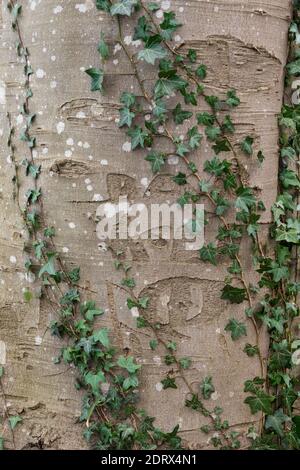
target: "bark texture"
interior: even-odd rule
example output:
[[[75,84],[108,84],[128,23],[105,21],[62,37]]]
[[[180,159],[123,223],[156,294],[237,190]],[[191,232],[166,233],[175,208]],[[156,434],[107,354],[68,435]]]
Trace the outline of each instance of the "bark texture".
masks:
[[[177,199],[178,187],[167,177],[180,169],[180,164],[168,164],[166,174],[153,178],[141,152],[129,153],[124,132],[116,127],[118,97],[122,90],[140,92],[125,55],[116,48],[106,70],[105,95],[92,94],[84,69],[99,63],[96,45],[101,31],[112,41],[117,37],[116,24],[95,9],[93,0],[21,0],[23,7],[21,25],[24,42],[28,46],[33,70],[31,111],[37,113],[34,133],[37,139],[36,159],[42,166],[41,186],[47,223],[56,227],[57,235],[56,244],[69,266],[80,266],[85,286],[96,292],[93,297],[107,311],[101,322],[112,329],[114,339],[121,349],[128,348],[142,363],[142,403],[164,429],[169,430],[180,421],[182,435],[192,449],[208,445],[198,429],[204,419],[184,408],[184,383],[176,390],[161,391],[159,385],[165,367],[159,350],[155,356],[149,349],[149,338],[135,328],[135,320],[126,309],[126,294],[113,286],[120,280],[110,255],[97,238],[93,219],[100,201],[116,201],[121,194],[136,202],[160,202]],[[0,200],[0,364],[5,365],[4,388],[7,406],[11,412],[22,414],[23,424],[16,429],[16,448],[85,448],[80,425],[74,423],[80,412],[80,393],[74,389],[74,371],[64,365],[56,366],[52,360],[61,347],[61,342],[50,335],[48,326],[54,314],[43,300],[36,299],[27,304],[23,301],[23,288],[39,288],[24,272],[24,230],[13,196],[13,172],[5,142],[9,131],[5,112],[10,111],[17,136],[23,126],[20,111],[24,65],[16,61],[15,38],[3,0],[0,15],[0,107],[1,129]],[[266,225],[271,221],[270,209],[277,192],[278,135],[277,116],[281,109],[288,29],[291,12],[291,0],[258,0],[188,1],[161,1],[163,9],[173,8],[183,24],[180,35],[185,41],[185,48],[195,48],[208,68],[206,86],[215,94],[226,92],[228,88],[235,88],[242,104],[233,115],[238,135],[254,135],[256,148],[264,150],[266,160],[262,171],[249,158],[245,175],[252,185],[256,185],[267,208],[263,221]],[[166,331],[171,330],[179,346],[179,354],[191,357],[194,363],[188,375],[191,382],[208,375],[213,375],[216,389],[212,399],[225,410],[225,415],[237,429],[246,429],[257,418],[250,415],[244,401],[243,384],[245,379],[259,374],[259,362],[241,353],[243,344],[233,343],[223,331],[229,317],[244,318],[244,307],[230,305],[219,299],[227,266],[210,267],[200,262],[196,252],[187,252],[179,242],[168,243],[144,241],[123,243],[138,281],[136,292],[143,292],[153,300],[151,314],[160,320]],[[245,242],[242,259],[250,280],[253,275],[248,246]],[[196,155],[199,168],[209,155],[205,144]],[[206,241],[212,239],[216,226],[213,219],[206,230]],[[25,147],[16,140],[18,160],[24,158]],[[150,84],[154,69],[144,67]],[[252,342],[254,333],[249,326],[247,341]],[[128,21],[125,35],[132,36],[132,28]]]

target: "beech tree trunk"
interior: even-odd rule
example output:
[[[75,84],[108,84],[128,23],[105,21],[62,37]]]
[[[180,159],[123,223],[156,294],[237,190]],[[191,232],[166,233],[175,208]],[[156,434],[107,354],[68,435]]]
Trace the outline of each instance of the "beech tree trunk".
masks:
[[[56,228],[56,244],[69,268],[80,266],[84,286],[95,293],[91,295],[106,311],[100,322],[111,329],[114,341],[120,349],[129,350],[143,365],[141,375],[141,403],[166,431],[180,423],[182,435],[190,448],[208,447],[207,439],[198,431],[204,419],[184,408],[185,385],[164,394],[160,385],[164,364],[161,355],[150,352],[148,337],[135,327],[135,320],[126,309],[126,294],[113,285],[120,282],[120,274],[114,269],[112,256],[98,240],[94,221],[97,208],[104,201],[116,201],[121,194],[136,202],[160,202],[177,200],[178,188],[167,176],[180,170],[180,163],[168,165],[165,174],[152,179],[151,171],[141,152],[128,152],[127,136],[117,126],[119,94],[123,91],[140,92],[125,55],[115,47],[113,60],[106,65],[105,95],[90,92],[90,82],[83,70],[99,63],[97,48],[100,32],[113,44],[117,38],[116,24],[103,13],[96,10],[93,0],[20,0],[23,7],[20,24],[25,44],[28,48],[34,73],[31,78],[33,94],[31,109],[37,116],[33,129],[37,142],[35,158],[42,167],[40,185],[43,190],[43,200],[46,223]],[[51,335],[48,326],[54,315],[46,301],[38,296],[39,282],[25,273],[23,248],[26,235],[14,196],[13,168],[6,143],[9,134],[8,111],[15,131],[16,158],[20,162],[24,157],[25,146],[17,140],[24,124],[20,112],[24,65],[17,60],[15,49],[16,36],[12,30],[5,0],[1,2],[0,81],[1,140],[0,185],[0,362],[5,368],[1,401],[2,416],[6,406],[10,413],[22,415],[23,423],[14,430],[16,448],[84,449],[86,444],[82,437],[82,424],[75,424],[80,413],[81,396],[74,386],[76,373],[71,367],[52,363],[63,344]],[[207,66],[206,86],[216,95],[235,87],[242,104],[233,114],[238,135],[254,135],[256,150],[263,149],[266,159],[262,169],[242,155],[248,170],[244,178],[258,188],[267,210],[263,218],[266,234],[271,217],[270,208],[277,195],[278,139],[277,117],[282,105],[284,69],[287,52],[287,34],[291,16],[291,0],[240,0],[206,1],[161,0],[161,7],[165,12],[171,6],[183,24],[178,41],[185,40],[184,50],[193,47]],[[247,378],[259,375],[259,362],[241,354],[241,345],[233,343],[223,331],[229,317],[244,318],[244,306],[231,306],[219,298],[227,268],[221,264],[215,268],[200,262],[197,252],[186,252],[180,243],[160,243],[147,240],[140,242],[123,242],[138,282],[135,292],[147,294],[152,301],[153,313],[165,327],[172,329],[181,354],[192,358],[193,366],[188,373],[191,382],[212,375],[216,390],[212,398],[237,430],[244,431],[259,418],[250,414],[244,400],[243,383]],[[255,282],[250,256],[250,247],[245,241],[242,252],[247,277]],[[209,155],[204,145],[197,157],[199,168]],[[205,238],[212,241],[215,226],[213,219],[206,229]],[[24,301],[24,290],[30,288],[37,295],[29,302]],[[8,447],[14,448],[6,423],[3,431]],[[131,49],[132,29],[128,20],[125,33]],[[25,179],[21,178],[21,202],[26,189]],[[253,340],[254,333],[249,326],[247,342]],[[267,343],[262,337],[262,350],[266,353]],[[154,73],[149,67],[149,84]]]

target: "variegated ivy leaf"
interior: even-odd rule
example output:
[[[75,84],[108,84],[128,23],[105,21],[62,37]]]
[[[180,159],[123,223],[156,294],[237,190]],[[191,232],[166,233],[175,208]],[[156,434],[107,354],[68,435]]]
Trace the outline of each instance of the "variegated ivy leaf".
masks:
[[[134,7],[137,6],[138,2],[137,0],[120,0],[120,1],[116,3],[111,6],[110,11],[111,15],[131,16]]]

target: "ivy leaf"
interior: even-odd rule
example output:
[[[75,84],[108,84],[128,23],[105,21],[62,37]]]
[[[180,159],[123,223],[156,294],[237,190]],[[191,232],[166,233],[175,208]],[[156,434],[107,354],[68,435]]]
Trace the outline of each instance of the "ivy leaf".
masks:
[[[109,57],[109,49],[107,43],[105,42],[103,33],[102,32],[100,39],[100,41],[98,45],[98,51],[100,54],[103,60],[107,60]]]
[[[120,101],[124,106],[130,108],[135,105],[136,101],[136,97],[134,94],[127,92],[123,92],[121,96]]]
[[[183,110],[180,103],[178,103],[172,112],[173,118],[175,123],[178,125],[182,124],[184,121],[192,117],[193,115],[193,113],[188,111]]]
[[[22,422],[22,418],[20,416],[16,415],[17,416],[13,416],[9,417],[9,422],[11,430],[14,430],[17,425]]]
[[[202,80],[204,80],[206,78],[207,74],[207,67],[203,64],[201,64],[196,70],[196,75]]]
[[[123,108],[119,110],[120,116],[120,120],[118,124],[118,125],[120,128],[124,126],[131,127],[133,120],[135,117],[135,113],[129,110],[131,109],[128,108]]]
[[[103,315],[104,314],[104,310],[102,309],[94,309],[96,308],[87,310],[86,314],[85,315],[86,320],[91,322],[94,321],[94,317],[97,316]]]
[[[208,139],[209,140],[215,142],[221,134],[221,130],[220,127],[218,127],[208,126],[207,128],[206,126],[205,132]]]
[[[91,386],[92,390],[94,394],[98,394],[99,392],[99,383],[105,383],[106,381],[106,379],[104,374],[102,371],[98,371],[97,374],[93,374],[92,372],[88,372],[84,377],[85,381],[86,384]]]
[[[267,416],[265,427],[267,430],[270,429],[274,430],[280,437],[284,436],[283,424],[291,421],[291,418],[284,414],[283,410],[281,408],[277,410],[276,410],[274,414],[272,415]]]
[[[108,336],[109,332],[110,331],[106,328],[101,328],[103,329],[100,329],[93,334],[93,338],[95,342],[99,342],[106,348],[108,348],[110,345],[110,341]]]
[[[167,56],[167,52],[161,45],[161,38],[159,35],[155,35],[150,37],[146,40],[145,47],[143,50],[139,51],[138,55],[138,59],[140,60],[144,60],[148,63],[152,64],[153,65],[155,64],[155,60],[162,59]]]
[[[262,164],[264,162],[265,158],[265,157],[262,151],[260,150],[257,155],[257,158],[260,164]]]
[[[215,392],[215,388],[212,382],[212,377],[205,377],[201,383],[200,385],[200,389],[202,393],[203,398],[206,399],[210,399],[212,394]]]
[[[151,31],[151,27],[147,20],[145,16],[141,16],[138,20],[137,24],[135,28],[133,39],[136,40],[141,40],[145,42],[147,41],[147,40],[150,36]]]
[[[233,133],[235,132],[235,128],[233,123],[229,115],[226,115],[224,119],[222,124],[222,128],[224,132]]]
[[[156,349],[158,345],[158,341],[155,339],[151,340],[150,339],[149,345],[152,350],[155,350]]]
[[[209,244],[205,246],[200,249],[200,257],[202,261],[209,262],[214,265],[216,266],[217,264],[216,255],[217,257],[217,250],[216,246],[213,243],[209,243]]]
[[[280,179],[284,188],[286,189],[293,188],[300,188],[300,181],[298,176],[296,172],[292,170],[284,170],[280,175]]]
[[[140,147],[144,148],[145,142],[148,137],[148,133],[138,126],[133,127],[135,128],[129,130],[127,133],[131,138],[131,147],[133,151],[136,147]]]
[[[165,155],[161,153],[154,151],[153,151],[145,157],[145,160],[150,162],[151,164],[152,172],[155,174],[159,172],[164,165],[165,163]]]
[[[134,375],[131,375],[124,380],[123,385],[123,389],[127,391],[128,390],[131,388],[137,388],[139,384],[138,378]]]
[[[90,76],[91,78],[91,91],[98,91],[102,92],[103,90],[103,84],[104,74],[103,70],[95,68],[90,68],[86,70],[85,69],[86,74]]]
[[[168,41],[172,39],[172,37],[173,33],[182,25],[176,20],[175,15],[176,17],[175,13],[171,11],[172,12],[164,12],[164,18],[163,22],[160,23],[161,35],[164,39]]]
[[[184,358],[180,358],[179,361],[180,367],[185,370],[189,368],[190,367],[192,363],[191,359],[187,357],[182,357]]]
[[[244,211],[249,214],[249,209],[250,209],[255,206],[256,202],[256,200],[250,188],[243,187],[239,187],[236,191],[237,198],[235,203],[235,207]]]
[[[187,183],[186,174],[179,172],[177,175],[172,178],[174,182],[180,186],[186,185]]]
[[[203,137],[199,132],[197,127],[195,125],[193,128],[189,129],[188,133],[189,141],[189,146],[192,148],[190,149],[194,149],[198,148]]]
[[[168,378],[161,380],[162,385],[164,390],[169,388],[176,389],[177,389],[177,384],[176,386],[175,378],[166,377]]]
[[[57,256],[57,253],[52,252],[48,252],[46,256],[47,256],[47,261],[41,268],[38,275],[40,277],[44,274],[46,273],[52,276],[55,276],[57,272],[56,268],[55,267],[55,260]]]
[[[238,304],[242,303],[246,298],[246,290],[242,288],[240,288],[234,287],[228,284],[222,289],[222,294],[221,298],[225,300],[229,300],[231,303]]]
[[[197,59],[197,54],[196,50],[192,49],[189,49],[187,55],[187,56],[189,59],[191,63],[195,63]]]
[[[41,189],[29,189],[26,193],[27,201],[33,203],[33,204],[37,202],[41,195]]]
[[[110,12],[111,3],[110,0],[96,0],[96,5],[97,9],[102,10],[100,11]]]
[[[215,116],[206,112],[202,112],[204,113],[199,113],[196,115],[197,119],[199,125],[210,126],[212,126],[215,122]]]
[[[249,357],[254,357],[254,356],[259,354],[259,350],[258,346],[247,343],[245,346],[244,351]]]
[[[128,372],[133,374],[142,367],[141,366],[134,363],[134,361],[133,357],[129,356],[128,357],[120,356],[118,359],[117,363],[119,367],[126,369]]]
[[[131,16],[133,9],[137,4],[137,0],[120,0],[120,1],[116,3],[111,6],[110,11],[111,15],[114,15]]]
[[[261,391],[258,391],[256,396],[251,396],[247,397],[244,401],[244,403],[248,404],[251,410],[251,413],[254,414],[260,411],[262,411],[267,414],[270,415],[272,414],[272,403],[275,399],[275,397],[268,395]]]
[[[229,90],[227,93],[227,98],[226,102],[229,106],[234,107],[235,107],[239,106],[240,102],[240,100],[236,95],[236,91],[234,90]]]
[[[243,336],[247,336],[247,332],[245,324],[237,321],[238,320],[232,319],[228,322],[228,323],[225,328],[225,331],[227,331],[231,332],[231,336],[232,340],[237,340]]]
[[[252,155],[253,154],[253,150],[252,146],[254,142],[254,140],[252,137],[248,136],[241,142],[241,147],[244,153],[248,155]]]

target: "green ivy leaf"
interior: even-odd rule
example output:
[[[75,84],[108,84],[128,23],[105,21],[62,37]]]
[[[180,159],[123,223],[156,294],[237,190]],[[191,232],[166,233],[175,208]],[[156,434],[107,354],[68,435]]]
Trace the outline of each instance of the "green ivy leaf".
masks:
[[[161,35],[166,41],[172,40],[173,33],[182,25],[176,20],[175,15],[176,17],[175,13],[171,11],[172,12],[164,12],[164,18],[163,22],[160,23]]]
[[[257,391],[257,396],[250,396],[245,399],[244,402],[245,403],[249,405],[252,414],[256,414],[257,412],[262,411],[267,414],[270,415],[272,414],[272,404],[276,397],[270,396],[261,391]]]
[[[16,426],[20,423],[22,423],[22,418],[20,416],[16,415],[17,416],[13,416],[9,417],[9,422],[11,430],[14,430]]]
[[[107,60],[109,57],[109,48],[107,43],[105,42],[103,33],[101,33],[100,40],[98,46],[98,51],[100,54],[103,60]]]
[[[234,107],[235,107],[239,106],[240,102],[240,100],[236,95],[236,91],[234,90],[229,90],[227,93],[227,98],[226,102],[229,106]]]
[[[190,129],[189,130],[187,134],[189,138],[189,146],[192,148],[190,149],[194,149],[198,148],[203,137],[199,132],[197,126],[195,126]]]
[[[272,415],[267,416],[266,422],[265,423],[265,427],[267,430],[270,429],[275,430],[276,434],[283,438],[284,434],[283,424],[291,421],[291,418],[286,415],[281,408],[277,410],[276,410],[274,414]]]
[[[201,260],[205,262],[209,262],[214,265],[216,266],[217,264],[217,259],[216,259],[218,251],[216,246],[212,243],[209,243],[209,244],[205,246],[200,249],[200,256]]]
[[[108,13],[110,12],[111,3],[110,0],[96,0],[96,6],[98,10],[104,11]]]
[[[138,52],[138,59],[140,60],[144,60],[148,63],[154,65],[156,60],[164,59],[163,58],[167,56],[167,52],[161,45],[161,38],[159,35],[155,35],[148,38],[145,43],[145,48],[142,50]]]
[[[148,142],[149,134],[139,126],[135,126],[134,128],[129,130],[127,133],[131,138],[131,146],[132,150],[133,150],[138,147],[144,148],[146,141],[148,145]]]
[[[168,378],[161,380],[162,385],[164,390],[169,389],[167,388],[177,389],[177,384],[176,386],[175,378],[166,377]]]
[[[50,252],[46,254],[47,258],[47,262],[42,266],[39,272],[39,277],[46,273],[52,276],[55,276],[57,272],[57,271],[55,267],[55,260],[57,256],[57,253],[51,252]]]
[[[108,334],[109,334],[109,330],[107,328],[103,328],[98,330],[93,334],[93,338],[95,342],[99,342],[106,348],[108,348],[110,345],[110,340]]]
[[[254,140],[252,137],[248,136],[241,142],[241,148],[245,154],[250,155],[254,154],[253,153],[253,148],[252,146],[254,142]]]
[[[122,356],[121,355],[118,359],[117,363],[119,367],[126,369],[128,372],[133,374],[137,372],[141,367],[141,365],[138,365],[134,363],[134,358],[130,356],[126,357]]]
[[[192,117],[193,115],[193,113],[188,111],[183,110],[180,103],[178,103],[172,112],[173,118],[175,123],[178,125],[182,124],[184,121]]]
[[[228,284],[226,284],[222,291],[222,295],[221,297],[222,299],[230,301],[232,303],[239,304],[243,302],[246,298],[246,290],[242,288],[240,288],[234,287]]]
[[[225,328],[225,331],[227,331],[231,332],[231,337],[233,341],[237,340],[243,336],[247,336],[247,332],[245,324],[238,321],[234,319],[231,319],[228,323]]]
[[[95,374],[94,375],[91,371],[87,373],[84,377],[85,381],[86,384],[91,386],[93,392],[96,396],[99,392],[99,384],[101,383],[105,383],[106,381],[106,379],[104,373],[100,370]]]
[[[212,382],[212,377],[205,377],[202,382],[201,381],[200,388],[201,392],[204,399],[210,399],[212,394],[215,392],[215,388]]]
[[[86,74],[90,76],[91,80],[91,91],[98,91],[102,92],[103,90],[103,84],[104,74],[103,70],[94,68],[90,68],[86,70],[85,69]]]
[[[161,153],[154,151],[150,153],[145,157],[145,160],[150,162],[152,171],[154,174],[158,173],[164,165],[165,163],[165,155]]]
[[[257,345],[252,345],[248,343],[245,345],[244,352],[250,357],[254,357],[254,356],[259,354],[259,349]]]
[[[196,69],[196,75],[202,80],[204,80],[206,78],[207,74],[207,69],[206,65],[202,64]]]
[[[256,202],[255,196],[253,194],[251,189],[249,188],[244,187],[240,187],[236,190],[236,194],[237,198],[235,203],[235,207],[244,211],[248,213],[251,208],[255,206]]]
[[[172,178],[174,182],[180,186],[186,185],[187,183],[186,174],[179,172],[177,175]]]
[[[120,0],[120,1],[114,4],[110,7],[110,11],[111,15],[131,16],[134,7],[137,6],[137,0]]]
[[[192,363],[191,359],[187,357],[182,357],[184,358],[180,358],[179,361],[180,367],[185,370],[189,368],[190,367]]]
[[[133,120],[135,117],[135,113],[129,110],[131,109],[127,108],[123,108],[119,110],[120,115],[120,119],[118,125],[120,128],[124,126],[131,127]]]

